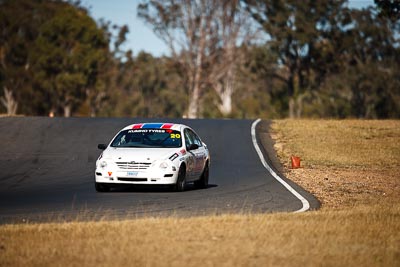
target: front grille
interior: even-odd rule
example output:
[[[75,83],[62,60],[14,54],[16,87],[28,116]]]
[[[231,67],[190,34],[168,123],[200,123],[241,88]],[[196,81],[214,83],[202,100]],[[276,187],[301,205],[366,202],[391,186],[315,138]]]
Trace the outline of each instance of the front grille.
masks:
[[[139,162],[116,162],[117,166],[121,169],[128,170],[146,170],[150,167],[151,163]]]

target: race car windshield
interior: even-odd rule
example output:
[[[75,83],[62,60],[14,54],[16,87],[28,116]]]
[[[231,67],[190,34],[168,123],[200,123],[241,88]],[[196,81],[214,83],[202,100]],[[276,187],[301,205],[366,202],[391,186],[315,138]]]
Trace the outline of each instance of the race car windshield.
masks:
[[[112,142],[111,147],[116,147],[125,148],[129,147],[144,148],[177,148],[182,146],[181,132],[169,129],[132,129],[122,131],[118,134]]]

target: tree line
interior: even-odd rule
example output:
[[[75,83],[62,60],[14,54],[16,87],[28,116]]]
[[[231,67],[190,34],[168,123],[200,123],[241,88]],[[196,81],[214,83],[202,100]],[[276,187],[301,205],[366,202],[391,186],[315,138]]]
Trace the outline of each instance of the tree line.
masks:
[[[132,51],[124,48],[129,27],[116,25],[104,20],[96,21],[90,17],[90,11],[79,2],[39,0],[6,0],[0,2],[0,113],[34,115],[79,116],[156,117],[254,118],[313,117],[344,118],[400,118],[400,0],[376,1],[373,7],[361,9],[350,9],[346,0],[220,0],[164,0],[140,1],[137,7],[138,15],[170,49],[170,56],[157,57],[142,51],[134,55]]]

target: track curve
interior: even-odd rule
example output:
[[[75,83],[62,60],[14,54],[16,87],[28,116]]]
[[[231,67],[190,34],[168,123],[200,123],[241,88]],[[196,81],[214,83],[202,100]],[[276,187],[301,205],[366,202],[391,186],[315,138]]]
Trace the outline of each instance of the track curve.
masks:
[[[302,208],[302,203],[268,173],[263,167],[252,143],[250,132],[252,121],[248,120],[192,120],[176,119],[156,120],[152,119],[80,118],[55,118],[24,117],[20,118],[0,118],[0,139],[3,143],[0,152],[0,223],[43,220],[98,219],[106,217],[121,218],[149,215],[153,216],[176,215],[195,215],[246,212],[262,212],[295,211]],[[197,190],[189,187],[188,191],[178,193],[169,191],[164,188],[128,187],[121,187],[109,193],[97,193],[94,189],[94,164],[100,152],[96,144],[108,142],[118,130],[127,125],[141,121],[166,121],[186,124],[192,127],[209,147],[211,154],[210,185],[207,189]],[[289,181],[304,197],[311,200],[312,208],[317,208],[318,204],[315,198]]]

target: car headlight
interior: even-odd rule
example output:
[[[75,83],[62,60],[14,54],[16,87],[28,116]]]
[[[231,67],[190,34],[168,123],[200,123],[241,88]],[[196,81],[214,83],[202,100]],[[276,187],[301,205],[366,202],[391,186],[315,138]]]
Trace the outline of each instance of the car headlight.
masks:
[[[100,167],[105,168],[107,166],[107,162],[105,161],[101,161],[100,163]]]
[[[168,163],[167,162],[164,162],[160,163],[159,167],[163,169],[169,168],[168,167]]]

